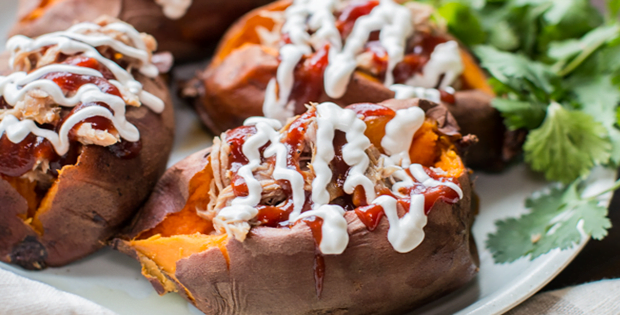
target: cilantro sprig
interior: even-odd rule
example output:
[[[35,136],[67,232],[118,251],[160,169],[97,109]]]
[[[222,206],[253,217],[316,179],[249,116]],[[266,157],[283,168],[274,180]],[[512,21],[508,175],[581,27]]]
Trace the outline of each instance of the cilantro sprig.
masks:
[[[548,194],[525,201],[530,213],[520,217],[497,222],[497,232],[490,235],[487,245],[497,262],[509,262],[523,256],[534,258],[555,248],[567,248],[578,242],[584,234],[599,239],[605,236],[611,222],[606,218],[607,210],[594,199],[581,197],[583,181],[597,165],[620,167],[620,107],[620,24],[617,17],[620,12],[620,0],[608,0],[605,17],[587,0],[426,0],[438,8],[435,19],[470,48],[491,76],[490,83],[498,97],[491,103],[501,114],[508,129],[529,131],[523,148],[524,159],[533,170],[542,172],[550,182],[559,182],[564,188],[554,188]],[[617,182],[611,189],[619,188]]]
[[[511,218],[497,222],[497,231],[489,235],[486,245],[492,253],[495,261],[499,263],[508,263],[525,256],[533,259],[556,248],[567,249],[578,243],[584,238],[590,236],[598,241],[607,235],[607,229],[611,227],[611,223],[607,217],[608,209],[600,204],[598,198],[607,193],[620,187],[620,180],[609,189],[594,196],[583,198],[584,185],[582,181],[577,181],[564,188],[555,186],[547,193],[526,200],[526,207],[531,211],[519,218]]]

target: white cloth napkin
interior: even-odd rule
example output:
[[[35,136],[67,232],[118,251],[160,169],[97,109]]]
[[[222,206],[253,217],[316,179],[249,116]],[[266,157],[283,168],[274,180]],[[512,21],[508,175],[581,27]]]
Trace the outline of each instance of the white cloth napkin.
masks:
[[[505,315],[529,315],[533,314],[558,315],[584,315],[582,314],[613,315],[620,314],[620,279],[614,280],[605,280],[538,294],[523,303]]]
[[[107,309],[81,297],[61,291],[50,286],[39,282],[27,279],[5,270],[0,269],[0,314],[5,315],[29,315],[34,314],[57,315],[115,315],[115,313]]]
[[[116,315],[115,313],[84,298],[58,290],[48,285],[19,276],[11,272],[0,269],[0,315],[26,315],[35,314],[58,315]],[[538,294],[523,303],[505,315],[521,315],[542,314],[547,315],[620,314],[620,279],[614,280],[605,280]]]

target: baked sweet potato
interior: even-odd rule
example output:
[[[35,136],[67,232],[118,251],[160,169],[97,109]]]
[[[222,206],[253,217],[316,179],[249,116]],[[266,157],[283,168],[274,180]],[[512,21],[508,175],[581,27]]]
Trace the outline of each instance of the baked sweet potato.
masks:
[[[388,54],[375,30],[369,33],[366,44],[355,58],[356,67],[342,93],[328,92],[326,88],[335,86],[326,80],[337,76],[338,71],[328,74],[330,67],[337,69],[344,63],[331,53],[335,49],[329,28],[321,30],[312,29],[307,35],[310,53],[306,52],[292,71],[292,81],[282,80],[291,86],[283,87],[277,73],[284,78],[287,70],[282,71],[287,65],[283,58],[290,59],[292,54],[282,55],[283,48],[289,46],[295,37],[303,38],[297,33],[290,35],[292,31],[283,31],[286,19],[283,13],[290,5],[291,1],[279,1],[250,12],[234,24],[223,37],[209,66],[187,85],[183,92],[194,104],[205,125],[215,133],[237,126],[248,117],[259,115],[282,118],[289,115],[303,113],[307,102],[331,101],[343,106],[360,102],[378,102],[395,97],[395,93],[385,81],[388,73],[392,73],[393,82],[406,85],[421,84],[426,88],[440,87],[441,91],[432,91],[434,101],[441,101],[457,119],[464,133],[476,134],[480,143],[476,152],[466,157],[467,166],[491,170],[500,170],[513,154],[502,154],[512,150],[504,150],[504,136],[506,132],[499,113],[489,104],[494,95],[485,74],[476,61],[451,35],[431,21],[432,8],[413,2],[407,2],[415,32],[408,37],[403,52],[405,56],[388,72],[390,66]],[[342,38],[356,34],[354,28],[363,23],[354,24],[358,19],[371,16],[385,3],[372,0],[362,1],[346,1],[334,10],[335,25]],[[462,67],[462,73],[451,83],[456,91],[446,86],[448,72],[437,77],[437,84],[424,77],[424,73],[431,73],[433,69],[424,70],[432,61],[437,51],[438,59],[446,58],[446,48],[449,54],[446,62],[454,62],[454,58],[459,59],[456,68]],[[279,98],[283,89],[290,92],[287,101],[278,100],[278,109],[268,110],[271,102],[264,99],[272,79],[278,85],[272,97]],[[386,7],[385,14],[398,11],[392,7]],[[441,46],[444,56],[435,49]],[[349,38],[343,41],[345,51]],[[323,38],[315,34],[328,34]],[[451,43],[456,49],[448,47]]]
[[[127,24],[118,21],[102,20],[97,24],[80,24],[61,35],[65,42],[64,49],[53,43],[60,38],[52,35],[35,39],[16,37],[7,42],[13,58],[13,72],[6,77],[0,77],[4,85],[0,91],[0,260],[30,269],[41,269],[47,266],[61,266],[83,257],[102,247],[138,210],[165,169],[172,145],[174,126],[173,108],[168,88],[150,62],[151,49],[157,45],[149,35],[135,33],[134,42],[126,35],[136,31]],[[95,34],[100,41],[104,35],[108,43],[88,44]],[[138,138],[131,138],[122,131],[136,128]],[[24,140],[16,139],[20,126],[27,130]],[[27,71],[32,75],[32,80],[20,81]],[[79,42],[66,40],[71,37],[82,36]],[[125,54],[137,51],[142,52],[132,56]],[[71,128],[64,137],[64,128]],[[134,70],[128,73],[123,67]]]
[[[469,175],[455,149],[461,138],[452,116],[442,107],[425,99],[388,100],[379,105],[365,103],[350,106],[344,110],[332,103],[315,104],[307,112],[293,120],[278,133],[276,121],[262,118],[247,120],[245,126],[228,131],[214,141],[214,146],[190,156],[167,171],[157,185],[152,195],[123,238],[114,240],[114,247],[140,261],[143,274],[160,294],[176,291],[206,314],[357,314],[402,313],[455,290],[473,278],[477,271],[478,257],[470,232],[475,210],[472,206],[472,186]],[[410,163],[409,170],[422,169],[442,183],[433,189],[428,182],[415,180],[405,187],[398,174],[407,167],[390,148],[387,138],[403,143]],[[368,157],[370,162],[361,181],[374,181],[374,193],[380,196],[368,203],[367,189],[362,184],[347,191],[347,182],[359,175],[358,162],[347,160],[348,154]],[[240,220],[222,221],[231,209],[255,197],[253,178],[260,182],[260,203],[249,206],[257,212]],[[415,243],[399,242],[397,228],[404,228],[416,212],[425,223],[403,234]],[[293,180],[273,180],[283,172],[296,172],[304,178],[303,185]],[[394,128],[407,113],[421,115],[421,120]],[[339,209],[335,217],[320,213],[324,206]],[[302,186],[306,198],[298,203],[295,190]],[[379,205],[379,199],[397,201],[399,206]],[[462,196],[444,185],[448,182],[462,190]],[[321,155],[330,147],[334,149],[333,159]],[[321,160],[329,162],[329,175],[325,176]],[[328,194],[329,204],[320,204],[321,194]],[[245,166],[254,169],[251,177],[243,171]],[[424,206],[413,201],[423,194]],[[335,130],[332,136],[325,138],[325,130]],[[269,143],[263,136],[271,132]],[[277,165],[284,161],[287,165],[284,169]],[[408,179],[417,178],[413,170]],[[270,155],[277,148],[275,157]]]
[[[135,27],[139,31],[148,33],[154,36],[159,43],[159,51],[170,51],[178,61],[183,61],[205,57],[205,53],[213,44],[233,22],[243,14],[254,8],[271,2],[271,0],[189,0],[191,4],[184,14],[182,8],[179,13],[171,12],[167,15],[156,0],[19,0],[18,23],[10,31],[11,35],[20,34],[32,37],[55,31],[66,29],[76,22],[90,21],[102,15],[107,15],[127,22]],[[185,1],[166,1],[172,3],[182,3]],[[183,16],[177,18],[179,14]]]

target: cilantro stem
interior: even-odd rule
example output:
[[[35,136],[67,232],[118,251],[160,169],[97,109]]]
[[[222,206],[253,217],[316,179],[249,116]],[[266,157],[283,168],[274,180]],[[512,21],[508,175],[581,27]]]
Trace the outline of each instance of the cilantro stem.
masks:
[[[616,180],[613,185],[609,188],[601,192],[594,196],[589,197],[587,200],[594,200],[603,195],[607,193],[612,192],[620,188],[620,179]]]
[[[607,42],[608,38],[602,38],[590,45],[584,48],[578,56],[574,59],[565,67],[561,70],[557,72],[559,76],[563,77],[569,74],[581,65],[590,55],[596,51],[599,47]]]

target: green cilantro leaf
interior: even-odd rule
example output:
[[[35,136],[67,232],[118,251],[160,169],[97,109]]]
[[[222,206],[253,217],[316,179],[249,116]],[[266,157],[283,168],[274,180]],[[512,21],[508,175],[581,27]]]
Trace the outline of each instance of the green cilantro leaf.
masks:
[[[617,18],[620,11],[620,0],[607,0],[607,16],[608,20],[616,19]]]
[[[572,39],[561,42],[551,43],[548,52],[548,56],[559,61],[554,67],[561,76],[565,76],[573,71],[577,68],[589,57],[602,46],[618,38],[620,34],[620,26],[614,23],[613,25],[603,26],[596,28],[585,35],[580,40]],[[576,57],[569,63],[568,61],[573,57]]]
[[[573,77],[570,81],[570,86],[578,101],[581,105],[583,111],[591,115],[596,120],[602,123],[606,126],[612,126],[615,122],[614,116],[615,110],[620,101],[620,89],[612,84],[611,75],[600,75],[593,77]]]
[[[440,7],[437,11],[446,21],[450,33],[457,37],[466,45],[476,45],[484,42],[486,38],[486,34],[483,30],[479,20],[471,7],[465,4],[456,2],[450,2]]]
[[[607,129],[585,112],[567,110],[557,103],[552,103],[547,109],[546,118],[540,127],[531,131],[528,136],[524,145],[525,159],[534,170],[544,172],[547,179],[567,183],[588,174],[593,166],[607,162],[610,158],[612,146],[608,138]]]
[[[530,130],[539,127],[546,115],[546,105],[539,103],[500,98],[495,98],[492,102],[493,107],[499,110],[504,119],[504,123],[509,130],[515,130],[523,128]]]
[[[606,235],[611,223],[607,217],[607,207],[600,206],[597,200],[593,198],[585,199],[581,197],[582,192],[580,182],[578,181],[564,189],[552,188],[550,192],[535,198],[526,199],[526,206],[530,212],[518,218],[511,218],[496,222],[497,231],[490,234],[485,246],[491,251],[496,263],[508,263],[527,256],[532,260],[556,248],[567,249],[579,242],[584,237],[591,236],[596,239],[601,239]]]
[[[601,123],[607,130],[612,145],[611,158],[612,165],[620,165],[620,131],[616,126],[617,121],[615,116],[620,100],[620,88],[613,85],[611,75],[606,74],[593,77],[586,77],[574,76],[569,81],[572,90],[581,106],[581,110],[590,115],[597,121]]]
[[[520,40],[516,32],[507,21],[503,20],[499,20],[489,31],[488,40],[491,45],[501,50],[507,51],[515,49],[519,47]]]
[[[542,27],[537,39],[539,51],[545,51],[549,42],[579,37],[603,23],[603,19],[600,13],[591,5],[590,0],[550,0],[551,6],[542,16],[545,25]]]
[[[551,71],[550,67],[544,64],[530,60],[524,56],[507,52],[500,51],[490,46],[481,45],[472,48],[481,61],[481,66],[489,71],[493,77],[511,89],[519,95],[524,95],[533,94],[536,99],[542,102],[548,102],[548,96],[556,90],[558,77]]]
[[[619,28],[617,24],[614,25],[602,26],[596,28],[589,32],[580,39],[570,39],[565,41],[555,42],[551,43],[548,53],[549,56],[556,60],[568,59],[575,56],[582,51],[587,50],[594,50],[596,49],[605,43],[609,42],[618,36]]]

